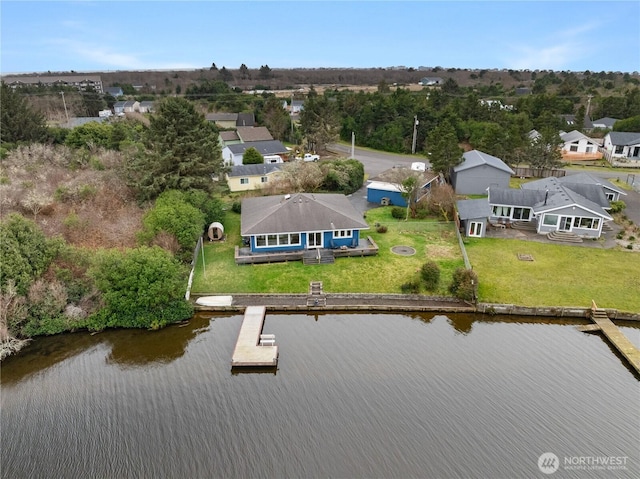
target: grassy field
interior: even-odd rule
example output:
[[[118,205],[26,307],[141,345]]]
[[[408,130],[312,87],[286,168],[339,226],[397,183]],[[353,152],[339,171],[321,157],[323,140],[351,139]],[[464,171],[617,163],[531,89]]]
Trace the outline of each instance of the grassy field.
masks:
[[[640,311],[640,256],[636,253],[620,250],[609,250],[504,239],[483,238],[465,240],[470,261],[479,277],[479,297],[481,301],[532,306],[589,306],[594,299],[599,307],[608,307],[630,312]],[[535,261],[520,261],[517,254],[530,254]]]
[[[247,265],[236,265],[234,261],[234,247],[240,244],[239,215],[229,212],[225,220],[226,242],[205,244],[205,272],[201,256],[197,265],[192,288],[192,293],[307,293],[310,281],[323,281],[324,290],[331,293],[400,293],[402,284],[419,277],[418,270],[429,259],[435,260],[441,266],[441,288],[436,292],[420,291],[424,294],[446,295],[454,269],[465,266],[457,242],[453,224],[444,224],[432,221],[399,221],[391,217],[391,207],[370,210],[367,214],[367,220],[372,228],[363,232],[363,236],[370,236],[379,246],[378,256],[337,258],[335,263],[330,265],[305,265],[300,261],[282,263]],[[400,245],[412,246],[417,252],[412,256],[400,256],[391,252],[391,247]],[[387,233],[377,233],[375,226],[376,222],[388,227]]]
[[[192,292],[197,294],[270,293],[307,293],[309,281],[322,281],[325,291],[331,293],[400,293],[402,284],[419,278],[419,267],[432,258],[441,267],[441,280],[439,290],[431,293],[422,289],[421,294],[448,295],[447,289],[454,269],[464,266],[453,225],[427,221],[399,221],[391,217],[391,207],[371,209],[366,216],[371,229],[364,232],[364,236],[371,236],[380,248],[378,256],[337,258],[335,264],[306,266],[301,261],[253,265],[235,265],[233,248],[240,243],[240,215],[229,212],[225,221],[226,242],[204,244],[205,269],[200,255],[194,277]],[[483,302],[514,304],[526,306],[590,306],[592,298],[599,306],[631,312],[640,311],[640,255],[624,250],[610,250],[505,239],[482,238],[464,240],[470,261],[479,278],[479,300]],[[417,251],[414,256],[400,256],[391,252],[391,247],[400,245],[411,246]],[[535,261],[520,261],[517,254],[529,254]],[[387,233],[377,233],[375,223],[387,226]]]

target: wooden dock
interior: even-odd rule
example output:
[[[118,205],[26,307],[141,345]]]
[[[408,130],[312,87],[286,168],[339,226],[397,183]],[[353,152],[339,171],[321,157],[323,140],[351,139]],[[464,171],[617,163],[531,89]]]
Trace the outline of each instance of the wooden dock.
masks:
[[[597,308],[594,302],[591,314],[591,319],[596,324],[581,327],[581,331],[601,331],[608,340],[629,363],[639,376],[640,374],[640,351],[629,340],[622,332],[608,317],[605,310]]]
[[[273,367],[277,365],[278,355],[278,346],[275,345],[275,337],[272,335],[262,335],[262,331],[265,317],[266,306],[247,306],[231,361],[232,367]]]

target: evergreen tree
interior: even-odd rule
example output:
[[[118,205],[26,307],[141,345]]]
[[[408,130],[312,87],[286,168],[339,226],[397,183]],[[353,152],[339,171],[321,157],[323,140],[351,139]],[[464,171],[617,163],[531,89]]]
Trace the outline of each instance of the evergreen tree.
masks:
[[[87,88],[86,92],[82,92],[82,103],[85,115],[89,117],[97,117],[99,113],[105,106],[105,102],[103,98],[92,88]]]
[[[242,161],[243,165],[254,164],[259,164],[264,163],[264,158],[256,148],[252,147],[246,149],[243,155],[243,159]]]
[[[461,162],[463,151],[458,144],[458,139],[454,128],[448,120],[447,119],[431,131],[427,138],[425,149],[427,153],[427,157],[431,164],[434,172],[443,174],[448,181],[450,177],[450,170]]]
[[[334,141],[338,138],[340,121],[335,102],[330,101],[325,95],[321,96],[312,88],[300,113],[300,123],[301,129],[308,142],[309,149],[314,150],[323,150],[327,144]]]
[[[539,132],[540,136],[531,142],[529,147],[525,150],[525,161],[528,161],[530,167],[535,168],[554,168],[560,166],[562,158],[560,148],[561,140],[556,129],[546,127]]]
[[[146,151],[136,156],[129,166],[131,186],[137,189],[140,200],[154,199],[165,190],[173,189],[180,190],[198,189],[209,191],[212,185],[212,175],[219,175],[224,167],[217,132],[212,123],[206,121],[203,115],[197,112],[193,104],[183,97],[166,98],[158,105],[157,114],[151,116],[150,124],[145,136]]]
[[[45,139],[47,132],[44,116],[30,107],[25,97],[15,91],[3,82],[0,88],[1,121],[0,126],[0,143],[13,143],[22,141],[29,142],[37,142]]]
[[[271,78],[272,74],[271,68],[267,65],[264,65],[260,67],[259,75],[261,79],[267,80]]]
[[[289,115],[282,105],[282,101],[274,96],[270,96],[266,101],[263,108],[262,115],[263,117],[262,122],[273,136],[276,140],[284,140],[286,134],[289,130],[291,121]]]

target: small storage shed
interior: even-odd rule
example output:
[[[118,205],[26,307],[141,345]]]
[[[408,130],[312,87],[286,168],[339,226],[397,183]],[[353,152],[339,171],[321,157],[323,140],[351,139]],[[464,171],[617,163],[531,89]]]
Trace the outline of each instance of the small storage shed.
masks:
[[[214,222],[209,225],[208,231],[208,237],[210,241],[221,241],[224,237],[224,228],[222,224],[218,222]]]

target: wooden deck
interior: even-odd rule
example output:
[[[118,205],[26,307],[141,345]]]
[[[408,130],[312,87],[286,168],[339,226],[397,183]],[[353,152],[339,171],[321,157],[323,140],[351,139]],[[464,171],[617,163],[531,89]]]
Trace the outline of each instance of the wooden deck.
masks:
[[[250,248],[236,246],[234,256],[236,264],[247,264],[272,263],[294,261],[302,261],[307,250],[305,249],[286,252],[252,253]],[[352,256],[370,256],[377,255],[379,248],[372,238],[369,235],[366,239],[361,238],[358,244],[354,247],[330,249],[324,248],[326,252],[332,254],[334,258]]]
[[[640,376],[640,352],[608,317],[605,310],[597,308],[594,304],[591,315],[592,320],[595,324],[590,327],[583,327],[585,331],[601,331],[608,340],[628,362],[636,372]]]
[[[232,367],[261,367],[263,366],[272,367],[277,365],[278,355],[278,346],[275,345],[275,340],[273,336],[269,334],[269,339],[262,341],[268,345],[260,345],[260,337],[262,333],[266,310],[266,306],[247,306],[231,361]]]

